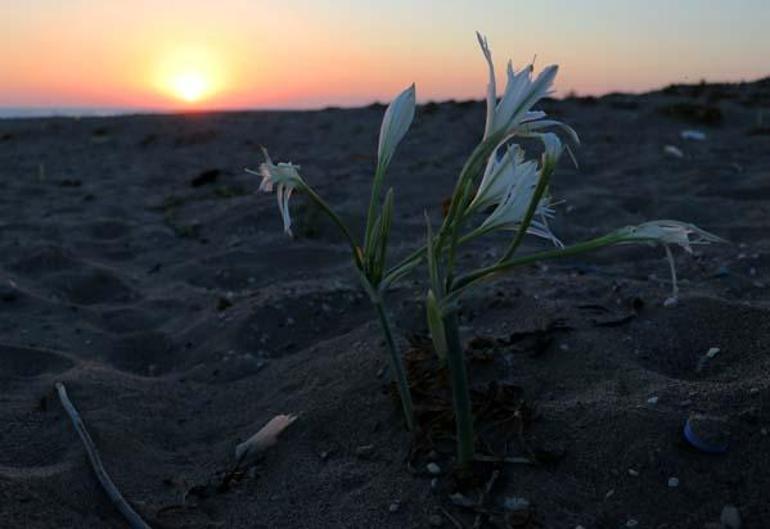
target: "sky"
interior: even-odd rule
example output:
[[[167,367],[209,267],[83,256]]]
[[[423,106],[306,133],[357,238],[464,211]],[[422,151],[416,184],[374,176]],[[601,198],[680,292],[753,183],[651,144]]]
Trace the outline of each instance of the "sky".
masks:
[[[508,58],[519,68],[536,57],[536,68],[555,63],[560,65],[556,94],[597,95],[614,91],[639,92],[678,82],[753,80],[770,74],[770,0],[183,0],[0,0],[0,107],[83,107],[160,109],[315,108],[384,102],[415,81],[419,101],[482,98],[486,84],[486,68],[473,31],[479,30],[488,37],[500,75]]]

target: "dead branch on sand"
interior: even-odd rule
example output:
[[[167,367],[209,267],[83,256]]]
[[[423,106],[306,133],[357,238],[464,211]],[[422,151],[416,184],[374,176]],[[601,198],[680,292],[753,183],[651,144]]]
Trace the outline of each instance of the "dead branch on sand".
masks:
[[[98,479],[111,501],[126,519],[132,529],[151,529],[149,525],[139,516],[127,502],[115,485],[104,468],[97,450],[77,410],[68,397],[65,386],[58,381],[55,385],[60,401],[71,420],[86,449],[91,464]]]

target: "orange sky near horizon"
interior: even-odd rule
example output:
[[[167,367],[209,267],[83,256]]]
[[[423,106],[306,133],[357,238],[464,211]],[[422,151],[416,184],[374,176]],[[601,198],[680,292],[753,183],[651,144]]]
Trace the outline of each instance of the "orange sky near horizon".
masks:
[[[766,30],[770,23],[770,8],[764,0],[724,1],[638,2],[611,0],[545,0],[537,3],[509,0],[474,2],[467,0],[394,0],[386,4],[349,0],[221,0],[215,3],[198,0],[180,1],[4,0],[0,12],[0,107],[44,106],[127,107],[173,110],[187,108],[309,108],[330,105],[351,106],[385,100],[415,81],[419,100],[483,98],[486,70],[473,33],[477,28],[488,35],[500,74],[509,55],[519,67],[537,54],[537,65],[560,63],[557,91],[585,94],[653,89],[672,82],[755,79],[770,74],[770,39]]]

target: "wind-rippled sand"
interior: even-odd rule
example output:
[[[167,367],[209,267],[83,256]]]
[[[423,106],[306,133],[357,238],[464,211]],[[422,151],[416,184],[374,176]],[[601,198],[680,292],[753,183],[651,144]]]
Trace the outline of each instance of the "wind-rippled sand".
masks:
[[[447,498],[431,490],[429,475],[407,470],[409,439],[387,387],[386,361],[378,324],[352,273],[346,247],[329,222],[300,195],[294,201],[296,241],[283,236],[274,196],[255,195],[258,182],[242,170],[260,163],[259,145],[266,145],[275,159],[300,163],[304,177],[353,223],[364,215],[383,106],[362,109],[0,121],[0,528],[126,527],[97,484],[77,436],[52,391],[54,381],[64,381],[118,487],[155,528],[425,527]],[[724,505],[737,505],[747,527],[770,527],[770,400],[770,82],[680,87],[642,96],[619,95],[545,102],[544,109],[575,127],[582,137],[578,170],[563,159],[552,188],[560,204],[554,228],[566,243],[655,217],[688,220],[732,242],[698,250],[694,256],[677,253],[682,294],[676,307],[661,305],[669,293],[668,271],[661,248],[627,247],[525,269],[473,294],[462,308],[464,338],[483,337],[509,366],[499,377],[521,386],[535,417],[523,434],[530,446],[557,446],[558,458],[540,467],[506,467],[494,497],[525,497],[531,505],[524,527],[617,527],[635,519],[641,527],[700,527],[718,520]],[[484,109],[479,102],[423,105],[387,179],[396,189],[395,252],[403,254],[424,240],[423,210],[427,208],[436,223],[459,168],[481,134]],[[234,448],[277,413],[302,414],[253,472],[225,494],[192,495],[231,464]],[[680,439],[681,425],[693,411],[727,418],[732,440],[726,456],[708,456],[687,449]],[[389,299],[401,338],[426,333],[420,301],[426,288],[419,274],[398,286]],[[493,257],[485,246],[467,249],[462,263],[482,262]],[[509,338],[545,330],[535,352]],[[695,128],[708,134],[705,141],[682,141],[680,131]],[[665,145],[678,146],[685,158],[665,156]],[[701,359],[712,346],[721,351],[704,365]]]

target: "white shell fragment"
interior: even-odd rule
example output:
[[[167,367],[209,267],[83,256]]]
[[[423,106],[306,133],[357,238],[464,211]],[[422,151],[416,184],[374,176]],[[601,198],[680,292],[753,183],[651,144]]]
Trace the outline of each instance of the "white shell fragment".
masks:
[[[239,463],[245,460],[251,459],[277,443],[278,436],[298,418],[294,415],[286,415],[282,414],[274,417],[257,432],[251,437],[236,447],[235,452],[236,459]]]
[[[682,150],[675,146],[671,145],[666,145],[663,150],[664,154],[670,157],[680,159],[684,158],[684,154]]]

